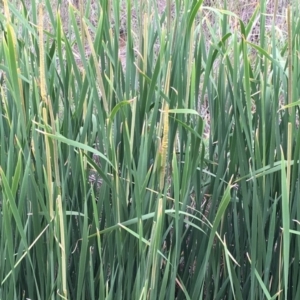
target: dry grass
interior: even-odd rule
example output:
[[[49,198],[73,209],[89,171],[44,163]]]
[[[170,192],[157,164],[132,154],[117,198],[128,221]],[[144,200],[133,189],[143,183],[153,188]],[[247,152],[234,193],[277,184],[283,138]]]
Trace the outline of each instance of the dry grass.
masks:
[[[291,4],[291,0],[278,0],[278,8],[275,8],[275,1],[267,1],[266,7],[267,19],[267,23],[271,24],[275,9],[276,9],[276,25],[278,29],[284,32],[286,31],[286,25],[285,21],[286,11],[289,4]],[[247,0],[237,1],[229,0],[227,4],[227,10],[228,10],[236,14],[245,23],[247,23],[258,5],[260,1],[256,0],[252,1]],[[65,31],[68,27],[68,15],[69,5],[71,5],[79,10],[82,4],[83,10],[86,10],[86,1],[80,0],[62,0],[62,4],[59,8],[57,0],[52,0],[52,11],[54,12],[59,10],[62,18]],[[99,2],[95,0],[91,0],[89,10],[89,20],[93,25],[97,25],[99,15],[98,10]],[[126,0],[120,0],[121,11],[120,12],[120,26],[123,31],[126,29]],[[203,6],[218,9],[223,9],[224,5],[224,1],[216,0],[203,0]],[[151,2],[152,7],[156,6],[157,10],[160,15],[165,12],[167,0],[158,0],[152,4]],[[133,22],[132,27],[134,31],[138,31],[138,13],[133,6],[131,10],[132,22]],[[212,12],[204,9],[204,22],[208,21],[213,22],[215,19]],[[253,39],[257,38],[259,34],[259,22],[257,22],[253,31]],[[31,4],[31,0],[26,0],[24,1],[30,11]],[[232,27],[236,26],[236,20],[232,20],[230,26]],[[172,4],[172,9],[174,13],[175,8]],[[49,19],[49,16],[45,15],[45,19]],[[112,27],[114,24],[113,19],[112,21]],[[22,5],[20,1],[18,5]]]
[[[267,1],[266,8],[266,13],[267,25],[271,25],[272,19],[276,17],[276,27],[278,34],[278,43],[283,42],[286,38],[287,25],[286,24],[286,11],[289,4],[291,4],[291,0],[279,0],[277,10],[275,7],[275,1]],[[206,8],[223,9],[224,5],[224,1],[216,0],[203,0],[203,12],[202,25],[207,36],[207,42],[209,43],[211,36],[209,32],[209,25],[215,29],[218,22],[216,15],[212,11]],[[229,0],[227,4],[227,9],[236,14],[246,25],[259,4],[260,1],[256,0],[251,1],[247,0],[237,1]],[[62,0],[62,5],[58,6],[58,0],[52,0],[52,12],[59,11],[63,21],[63,28],[65,32],[68,32],[69,14],[69,4],[79,11],[77,18],[79,23],[80,8],[82,7],[82,11],[86,10],[86,1],[80,0]],[[121,8],[120,12],[119,29],[115,28],[113,17],[111,17],[111,24],[114,32],[120,32],[120,58],[124,66],[126,55],[126,21],[127,19],[126,0],[120,0],[120,4]],[[95,26],[97,25],[99,16],[99,2],[95,0],[91,0],[89,8],[89,13],[88,17],[89,21]],[[135,33],[139,31],[139,13],[133,6],[131,11],[133,35],[136,37],[135,41],[138,46],[138,37]],[[154,5],[161,16],[165,11],[167,4],[167,0],[158,0],[155,2],[148,2],[154,12]],[[255,23],[251,34],[248,38],[253,42],[258,42],[260,33],[259,30],[260,26],[258,17]],[[238,20],[232,17],[229,20],[229,25],[232,30],[238,26]],[[49,16],[45,14],[45,27],[50,29]],[[26,0],[25,3],[30,12],[31,0]],[[173,16],[175,11],[174,1],[173,2],[172,8]],[[86,54],[90,55],[89,47],[86,47]],[[268,27],[266,30],[266,34],[268,34]],[[276,15],[273,14],[276,9]],[[22,5],[20,1],[18,5]],[[111,8],[111,16],[113,14]],[[74,51],[77,51],[75,46]]]

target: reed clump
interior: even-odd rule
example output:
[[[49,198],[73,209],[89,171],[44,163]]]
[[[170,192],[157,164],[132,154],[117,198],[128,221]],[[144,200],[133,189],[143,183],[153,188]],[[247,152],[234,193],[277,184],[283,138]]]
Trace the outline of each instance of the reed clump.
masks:
[[[102,1],[55,2],[47,0],[41,4],[31,1],[4,1],[1,7],[0,78],[0,299],[276,299],[296,299],[300,297],[299,274],[299,154],[300,148],[299,115],[299,4],[295,1],[260,1],[250,14],[245,1],[238,7],[230,0],[224,8],[218,1]]]

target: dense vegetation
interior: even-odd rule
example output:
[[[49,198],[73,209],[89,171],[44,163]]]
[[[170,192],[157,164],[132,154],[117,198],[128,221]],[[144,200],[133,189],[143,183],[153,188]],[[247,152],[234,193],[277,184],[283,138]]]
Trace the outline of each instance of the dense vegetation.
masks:
[[[125,38],[126,56],[122,64],[119,55],[120,2],[106,0],[98,1],[96,23],[89,21],[90,2],[69,7],[68,18],[57,16],[49,0],[45,0],[43,5],[27,5],[18,1],[3,1],[3,13],[0,18],[2,28],[0,50],[0,299],[290,299],[300,299],[300,204],[300,172],[299,87],[300,15],[298,1],[285,10],[286,32],[277,27],[277,4],[272,15],[266,15],[266,2],[261,0],[249,21],[244,22],[231,12],[202,6],[202,1],[167,1],[166,11],[161,15],[151,1],[127,1]],[[259,35],[256,41],[250,38],[255,24],[259,24]],[[132,4],[136,12],[136,27],[132,27]]]

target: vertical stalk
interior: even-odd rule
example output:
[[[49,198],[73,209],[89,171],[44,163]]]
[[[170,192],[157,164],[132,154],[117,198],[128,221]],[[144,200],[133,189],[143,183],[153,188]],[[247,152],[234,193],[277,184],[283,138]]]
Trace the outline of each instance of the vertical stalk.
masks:
[[[85,45],[85,31],[83,27],[84,10],[83,5],[83,0],[79,0],[79,5],[80,19],[81,35],[82,41],[82,45]]]
[[[43,9],[43,5],[40,3],[38,7],[39,9],[39,27],[38,25],[39,33],[39,40],[40,54],[39,58],[40,62],[40,88],[41,98],[43,106],[42,111],[42,116],[44,123],[47,128],[48,122],[48,117],[47,110],[48,102],[46,92],[45,68],[44,53],[44,38],[43,33],[44,29],[43,22],[44,21],[43,14],[44,14]],[[46,135],[45,137],[46,157],[47,175],[49,199],[49,211],[51,219],[54,217],[53,206],[53,194],[52,175],[51,158],[50,145],[50,140]]]
[[[46,86],[45,79],[45,72],[44,49],[44,39],[43,32],[44,28],[43,23],[44,20],[43,15],[43,5],[40,3],[38,7],[38,23],[40,55],[39,57],[40,71],[40,89],[42,104],[42,118],[47,128],[48,123],[47,106]],[[54,217],[53,200],[53,194],[52,173],[51,162],[50,141],[49,137],[45,136],[45,145],[46,167],[47,180],[48,198],[48,207],[51,221]],[[53,236],[53,232],[54,231],[50,230],[49,235],[49,249],[48,260],[49,262],[51,286],[53,286],[55,281],[54,268],[54,261]],[[51,298],[54,300],[54,294]]]
[[[291,23],[291,19],[290,6],[289,4],[287,11],[288,38],[288,80],[288,104],[290,104],[293,102],[292,99],[293,95],[292,94],[292,40]],[[289,114],[291,114],[292,110],[292,109],[290,106],[288,109]]]
[[[171,0],[167,0],[167,30],[168,34],[170,34],[171,28]]]
[[[60,178],[59,173],[57,143],[50,140],[51,139],[45,135],[46,161],[46,168],[48,192],[48,203],[50,218],[53,219],[55,215],[54,210],[54,205],[53,200],[56,193],[57,197],[56,201],[58,209],[58,218],[55,224],[58,224],[58,228],[60,229],[60,239],[59,241],[61,254],[60,259],[62,283],[63,297],[67,298],[67,281],[66,276],[67,272],[66,263],[67,259],[65,249],[65,237],[64,233],[65,229],[63,218],[63,210],[61,198]],[[46,84],[46,74],[45,65],[44,38],[43,34],[44,28],[44,18],[43,5],[40,3],[38,7],[39,11],[39,22],[38,27],[39,31],[40,61],[40,86],[41,98],[43,105],[42,112],[42,116],[45,126],[51,125],[53,131],[55,134],[55,124],[53,111],[51,102],[47,95]],[[50,265],[51,271],[51,281],[54,285],[54,271],[53,242],[53,238],[50,236],[50,255],[52,264]],[[52,162],[53,162],[55,178],[53,183],[52,178]],[[50,116],[50,125],[48,120],[48,114]],[[52,143],[52,152],[51,150],[50,143]]]
[[[290,121],[288,124],[288,131],[287,148],[287,184],[287,188],[289,192],[290,190],[291,172],[292,154],[293,143],[292,138],[292,124]]]

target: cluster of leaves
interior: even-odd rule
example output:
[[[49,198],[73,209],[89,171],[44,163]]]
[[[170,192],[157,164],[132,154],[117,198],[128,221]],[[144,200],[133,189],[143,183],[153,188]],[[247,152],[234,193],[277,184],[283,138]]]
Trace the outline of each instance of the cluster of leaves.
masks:
[[[89,3],[83,8],[69,7],[68,33],[64,32],[60,15],[54,16],[49,0],[43,5],[32,1],[30,7],[5,0],[0,20],[3,30],[0,46],[1,77],[0,100],[0,299],[296,299],[300,298],[299,235],[300,205],[299,171],[300,132],[298,126],[300,24],[297,4],[287,11],[288,39],[281,50],[276,40],[276,13],[273,18],[270,40],[265,37],[265,0],[261,2],[247,25],[230,12],[201,7],[203,1],[174,1],[175,12],[171,18],[171,0],[162,16],[146,0],[138,4],[127,1],[126,67],[122,67],[119,56],[119,1],[101,0],[98,5],[99,22],[95,26],[88,21]],[[204,8],[215,12],[219,21],[209,28],[211,39],[208,44],[202,30]],[[131,29],[131,8],[133,4],[139,12],[138,45]],[[260,18],[260,44],[252,44],[248,40],[255,19]],[[205,102],[208,106],[209,124],[198,114]],[[228,16],[236,19],[239,25],[233,32],[228,25]],[[51,29],[44,27],[45,10],[50,17]],[[159,43],[158,54],[152,51],[153,45]],[[86,55],[86,46],[90,49],[90,56]],[[80,60],[73,52],[79,52]]]

